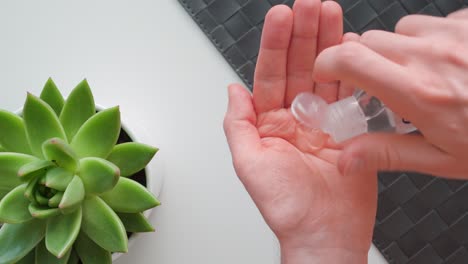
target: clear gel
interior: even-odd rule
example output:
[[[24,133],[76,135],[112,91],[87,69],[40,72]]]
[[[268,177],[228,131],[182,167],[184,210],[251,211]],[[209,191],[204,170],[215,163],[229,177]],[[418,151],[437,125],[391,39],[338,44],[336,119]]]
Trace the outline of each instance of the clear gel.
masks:
[[[338,143],[362,134],[370,132],[382,132],[384,131],[405,134],[417,130],[412,124],[397,116],[378,99],[365,93],[365,92],[359,89],[354,95],[328,105],[321,97],[308,92],[299,94],[294,100],[291,106],[292,113],[299,122],[308,127],[313,128],[319,128],[329,135]]]

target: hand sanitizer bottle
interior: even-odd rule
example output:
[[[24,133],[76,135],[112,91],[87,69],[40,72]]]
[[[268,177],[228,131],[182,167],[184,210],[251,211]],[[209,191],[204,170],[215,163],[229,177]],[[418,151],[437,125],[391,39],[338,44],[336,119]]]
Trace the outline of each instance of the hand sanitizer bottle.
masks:
[[[308,92],[297,95],[291,106],[292,113],[297,120],[304,125],[311,128],[318,128],[327,133],[338,143],[362,134],[370,132],[391,132],[403,134],[409,133],[417,129],[409,122],[399,117],[388,108],[377,98],[369,95],[361,90],[357,90],[354,95],[328,105],[321,97]]]

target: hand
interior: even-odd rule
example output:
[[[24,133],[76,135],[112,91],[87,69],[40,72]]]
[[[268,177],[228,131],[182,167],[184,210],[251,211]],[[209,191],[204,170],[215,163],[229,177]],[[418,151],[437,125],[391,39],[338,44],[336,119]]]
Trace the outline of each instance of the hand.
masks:
[[[378,97],[396,113],[412,122],[421,132],[422,136],[383,134],[367,135],[353,141],[348,145],[339,162],[340,169],[345,173],[357,173],[365,171],[388,170],[399,171],[403,170],[468,179],[468,122],[468,11],[462,10],[444,18],[416,15],[405,17],[396,26],[396,34],[380,31],[370,31],[363,34],[359,41],[347,43],[324,51],[317,60],[314,76],[316,80],[324,82],[342,80],[357,86]]]
[[[253,98],[248,91],[239,85],[230,85],[229,90],[229,104],[224,124],[225,131],[231,150],[235,169],[240,179],[253,199],[267,223],[278,237],[281,245],[283,263],[366,263],[373,230],[377,197],[376,191],[377,185],[375,174],[360,174],[344,177],[338,172],[337,163],[341,150],[325,144],[327,137],[318,130],[308,130],[297,123],[288,108],[296,95],[303,91],[314,91],[331,102],[351,94],[353,90],[337,83],[324,85],[315,85],[312,79],[312,71],[316,56],[319,52],[327,47],[342,43],[342,11],[338,4],[332,1],[308,0],[297,0],[292,11],[287,6],[274,6],[266,16],[255,76]],[[348,39],[355,39],[358,35],[347,35]]]

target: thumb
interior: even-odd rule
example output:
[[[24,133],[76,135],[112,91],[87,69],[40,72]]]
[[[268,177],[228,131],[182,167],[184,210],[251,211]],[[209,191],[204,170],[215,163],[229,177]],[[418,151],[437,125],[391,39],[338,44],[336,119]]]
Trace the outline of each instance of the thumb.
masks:
[[[343,175],[353,175],[365,172],[390,171],[410,171],[443,176],[449,176],[455,178],[468,178],[466,170],[467,165],[461,165],[456,159],[429,143],[421,135],[409,135],[387,134],[382,133],[380,134],[368,134],[351,141],[344,149],[338,162],[338,168]]]
[[[243,163],[235,161],[246,159],[246,156],[255,153],[255,149],[260,146],[260,139],[256,125],[256,115],[253,104],[251,94],[243,87],[237,84],[229,85],[228,93],[229,97],[228,109],[224,119],[224,130],[234,161],[240,165]]]

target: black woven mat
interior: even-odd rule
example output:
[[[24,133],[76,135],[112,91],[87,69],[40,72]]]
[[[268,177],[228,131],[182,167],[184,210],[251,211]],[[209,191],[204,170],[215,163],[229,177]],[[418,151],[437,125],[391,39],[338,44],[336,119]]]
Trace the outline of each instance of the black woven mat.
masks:
[[[426,264],[439,263],[468,264],[468,183],[461,181],[446,180],[414,173],[379,173],[379,199],[373,241],[389,262],[397,264],[403,263]],[[178,0],[185,8],[251,90],[252,89],[253,75],[260,42],[261,32],[265,15],[272,6],[278,4],[285,4],[292,6],[295,0]],[[345,15],[344,30],[361,33],[370,29],[381,29],[393,31],[396,23],[402,16],[413,13],[421,13],[439,16],[444,16],[468,4],[468,0],[337,0],[343,8]]]

